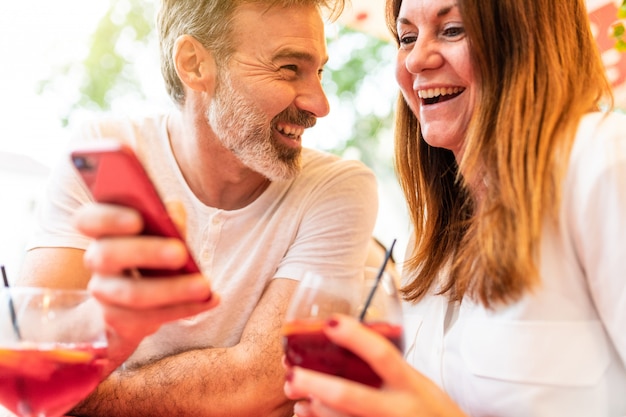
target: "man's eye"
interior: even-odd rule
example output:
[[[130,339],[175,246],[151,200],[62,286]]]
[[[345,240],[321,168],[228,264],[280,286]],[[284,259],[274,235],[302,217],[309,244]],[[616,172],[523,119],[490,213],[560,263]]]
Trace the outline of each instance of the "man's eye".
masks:
[[[282,69],[290,71],[297,72],[298,70],[298,66],[296,65],[285,65],[280,68]]]

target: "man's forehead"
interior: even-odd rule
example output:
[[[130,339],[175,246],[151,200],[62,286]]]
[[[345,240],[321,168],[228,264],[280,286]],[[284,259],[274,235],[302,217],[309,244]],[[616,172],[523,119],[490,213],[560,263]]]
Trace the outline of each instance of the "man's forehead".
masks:
[[[322,15],[319,8],[311,4],[297,4],[289,6],[269,6],[265,3],[253,3],[244,3],[238,6],[232,18],[233,26],[238,26],[245,21],[248,24],[252,23],[255,27],[264,27],[266,22],[270,21],[283,23],[287,27],[291,26],[297,28],[297,17],[301,17],[306,16],[307,20],[315,16],[322,24]],[[282,20],[284,16],[289,16],[291,20]],[[269,27],[270,32],[275,28]]]
[[[319,10],[312,6],[274,7],[269,11],[265,6],[261,7],[257,4],[247,4],[239,7],[239,12],[234,15],[232,30],[233,41],[236,45],[236,49],[241,51],[252,47],[265,49],[267,54],[276,59],[289,57],[305,61],[319,61],[321,54],[323,63],[327,61],[326,42],[324,31],[324,25]]]

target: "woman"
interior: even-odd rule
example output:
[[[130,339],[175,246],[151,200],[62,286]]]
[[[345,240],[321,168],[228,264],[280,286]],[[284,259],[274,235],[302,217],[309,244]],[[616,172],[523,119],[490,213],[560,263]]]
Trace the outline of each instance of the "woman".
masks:
[[[305,399],[296,406],[297,416],[626,416],[626,116],[598,111],[612,105],[611,91],[590,30],[584,0],[387,0],[387,20],[398,44],[396,77],[401,90],[396,129],[396,164],[415,229],[404,269],[405,327],[405,359],[389,343],[345,316],[329,321],[326,331],[329,338],[360,355],[383,378],[381,391],[300,368],[288,369],[285,391],[291,399]]]

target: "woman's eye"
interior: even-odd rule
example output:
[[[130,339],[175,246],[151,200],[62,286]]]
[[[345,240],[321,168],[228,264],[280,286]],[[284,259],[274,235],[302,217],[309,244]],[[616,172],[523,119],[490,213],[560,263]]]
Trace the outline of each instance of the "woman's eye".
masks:
[[[450,26],[452,27],[445,28],[443,31],[444,36],[451,38],[456,38],[461,36],[465,34],[465,32],[464,27],[460,26]]]
[[[409,45],[415,42],[417,38],[417,36],[413,35],[409,35],[405,36],[400,36],[399,39],[399,43],[402,45]]]

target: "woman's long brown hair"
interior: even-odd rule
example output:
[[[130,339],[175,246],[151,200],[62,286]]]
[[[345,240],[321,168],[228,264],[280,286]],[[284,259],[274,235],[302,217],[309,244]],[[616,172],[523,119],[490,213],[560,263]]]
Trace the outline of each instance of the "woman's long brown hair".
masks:
[[[540,283],[538,267],[542,231],[547,221],[556,224],[560,203],[561,189],[578,123],[584,114],[598,109],[603,100],[612,107],[612,94],[590,27],[584,0],[457,0],[464,23],[479,90],[473,116],[467,131],[463,158],[459,163],[448,150],[430,147],[422,138],[417,119],[401,96],[397,108],[395,143],[396,170],[407,201],[414,229],[414,249],[406,259],[405,272],[412,278],[403,289],[405,299],[416,301],[436,284],[437,291],[457,301],[467,295],[487,306],[515,301]],[[387,0],[387,24],[396,38],[396,21],[402,0]]]

